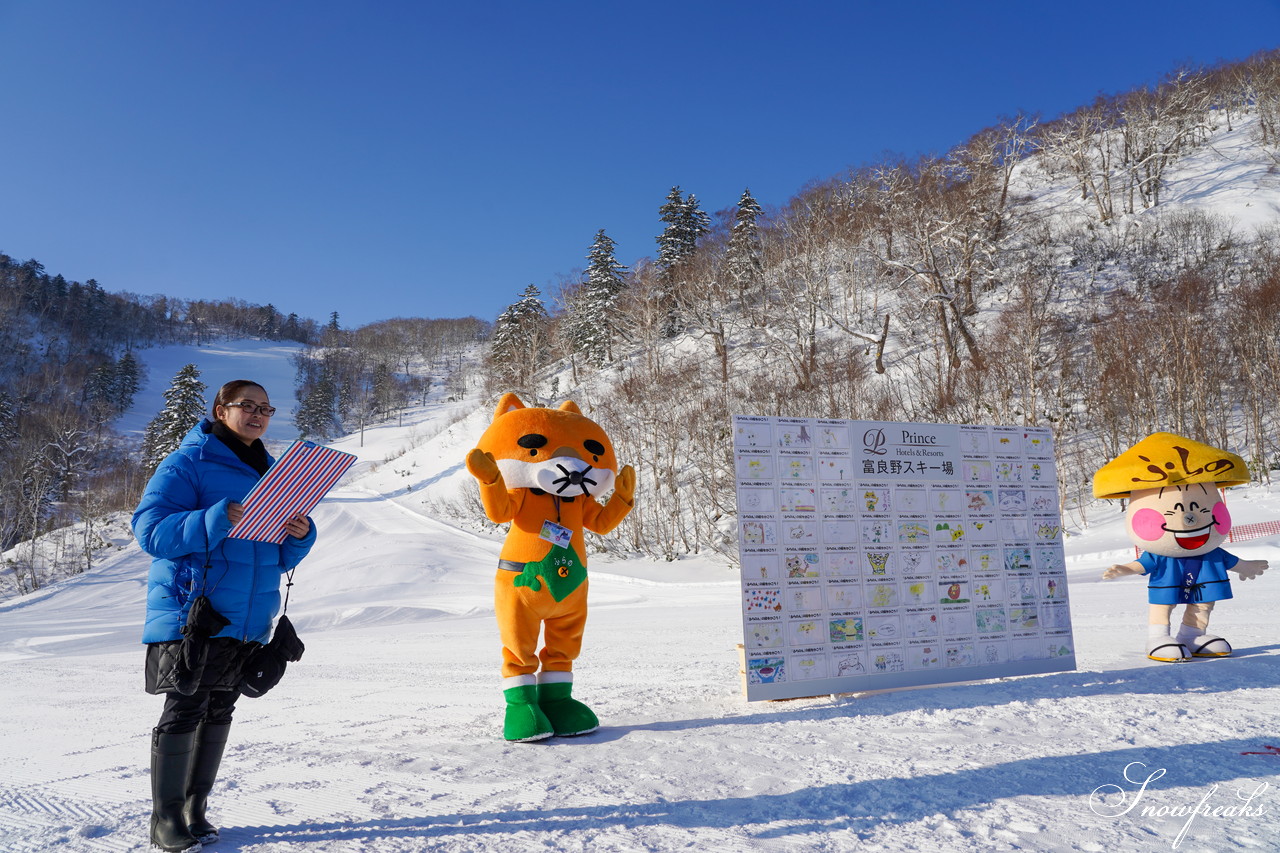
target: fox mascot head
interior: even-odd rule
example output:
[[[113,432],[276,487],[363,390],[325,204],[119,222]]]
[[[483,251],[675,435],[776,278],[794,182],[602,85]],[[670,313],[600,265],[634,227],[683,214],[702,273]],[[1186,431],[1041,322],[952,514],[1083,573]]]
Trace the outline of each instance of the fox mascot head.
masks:
[[[493,421],[480,438],[476,448],[494,458],[508,488],[532,488],[561,497],[600,496],[613,489],[618,467],[616,456],[611,442],[602,428],[584,415],[573,401],[566,401],[557,409],[525,407],[516,395],[508,393],[501,398]]]

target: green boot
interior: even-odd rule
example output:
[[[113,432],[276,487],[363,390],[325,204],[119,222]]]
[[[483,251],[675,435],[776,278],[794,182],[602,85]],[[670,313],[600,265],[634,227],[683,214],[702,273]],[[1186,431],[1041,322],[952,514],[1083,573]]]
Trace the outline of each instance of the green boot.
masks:
[[[558,680],[556,681],[540,681],[538,688],[538,703],[557,736],[572,736],[586,734],[596,730],[599,726],[598,718],[589,707],[571,697],[572,680]]]
[[[553,734],[552,726],[538,705],[538,686],[534,684],[526,684],[508,688],[503,691],[506,702],[506,709],[504,723],[504,738],[509,741],[518,742],[526,742],[539,740],[549,737]]]

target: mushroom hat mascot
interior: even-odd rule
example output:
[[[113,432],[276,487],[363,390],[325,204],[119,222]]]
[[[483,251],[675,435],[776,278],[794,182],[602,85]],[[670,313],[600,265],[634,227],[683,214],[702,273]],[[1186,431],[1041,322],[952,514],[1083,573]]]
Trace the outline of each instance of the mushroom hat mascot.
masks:
[[[619,469],[613,446],[605,431],[568,400],[557,409],[526,407],[514,393],[501,397],[492,422],[465,460],[468,470],[478,481],[486,517],[497,523],[512,522],[500,554],[495,584],[495,609],[503,648],[504,738],[509,741],[536,741],[553,735],[570,736],[593,732],[600,723],[591,708],[571,697],[573,662],[580,652],[587,613],[587,580],[584,529],[600,534],[610,533],[633,508],[636,477],[631,465]],[[612,489],[614,493],[605,505],[596,500]],[[537,651],[540,630],[545,646]]]
[[[1198,657],[1226,657],[1232,652],[1229,642],[1206,631],[1215,602],[1233,597],[1227,570],[1235,571],[1243,581],[1256,577],[1268,568],[1267,560],[1243,560],[1221,549],[1232,523],[1219,489],[1249,482],[1246,463],[1239,456],[1172,433],[1160,432],[1147,437],[1094,473],[1093,492],[1097,498],[1130,498],[1125,517],[1132,542],[1144,552],[1135,562],[1112,565],[1102,574],[1103,580],[1131,574],[1149,575],[1149,615],[1147,656],[1154,661],[1176,662]],[[1170,637],[1170,618],[1174,606],[1186,605],[1182,623],[1176,635]]]

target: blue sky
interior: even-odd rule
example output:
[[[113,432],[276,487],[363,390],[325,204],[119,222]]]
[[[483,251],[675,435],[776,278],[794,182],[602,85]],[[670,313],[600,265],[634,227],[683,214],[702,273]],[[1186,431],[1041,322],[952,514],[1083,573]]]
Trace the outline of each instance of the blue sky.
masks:
[[[0,251],[76,280],[97,279],[107,290],[195,298],[236,298],[323,320],[336,309],[346,328],[394,316],[496,316],[530,282],[549,292],[582,265],[597,229],[606,228],[624,265],[655,252],[659,207],[673,185],[696,194],[708,212],[730,207],[748,185],[764,206],[783,204],[806,184],[891,155],[940,152],[1019,109],[1052,117],[1104,94],[1155,82],[1180,64],[1205,65],[1280,46],[1280,0],[1122,2],[695,2],[407,2],[95,0],[0,0],[0,186]]]

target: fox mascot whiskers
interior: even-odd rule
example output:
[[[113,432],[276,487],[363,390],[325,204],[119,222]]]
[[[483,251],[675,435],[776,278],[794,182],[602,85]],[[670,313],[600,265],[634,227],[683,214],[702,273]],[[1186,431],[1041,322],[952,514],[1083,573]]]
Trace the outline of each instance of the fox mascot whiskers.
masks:
[[[502,549],[495,584],[495,607],[502,645],[505,707],[504,738],[510,741],[535,741],[554,735],[569,736],[593,732],[600,723],[589,707],[571,697],[573,662],[580,650],[587,613],[587,580],[584,529],[607,535],[632,510],[636,480],[631,465],[619,469],[614,449],[606,433],[568,400],[557,409],[526,407],[514,393],[500,398],[493,421],[466,459],[467,470],[477,479],[486,516],[496,523],[512,522]],[[611,489],[615,492],[605,506],[595,499]],[[544,648],[537,652],[540,629],[544,634]]]

